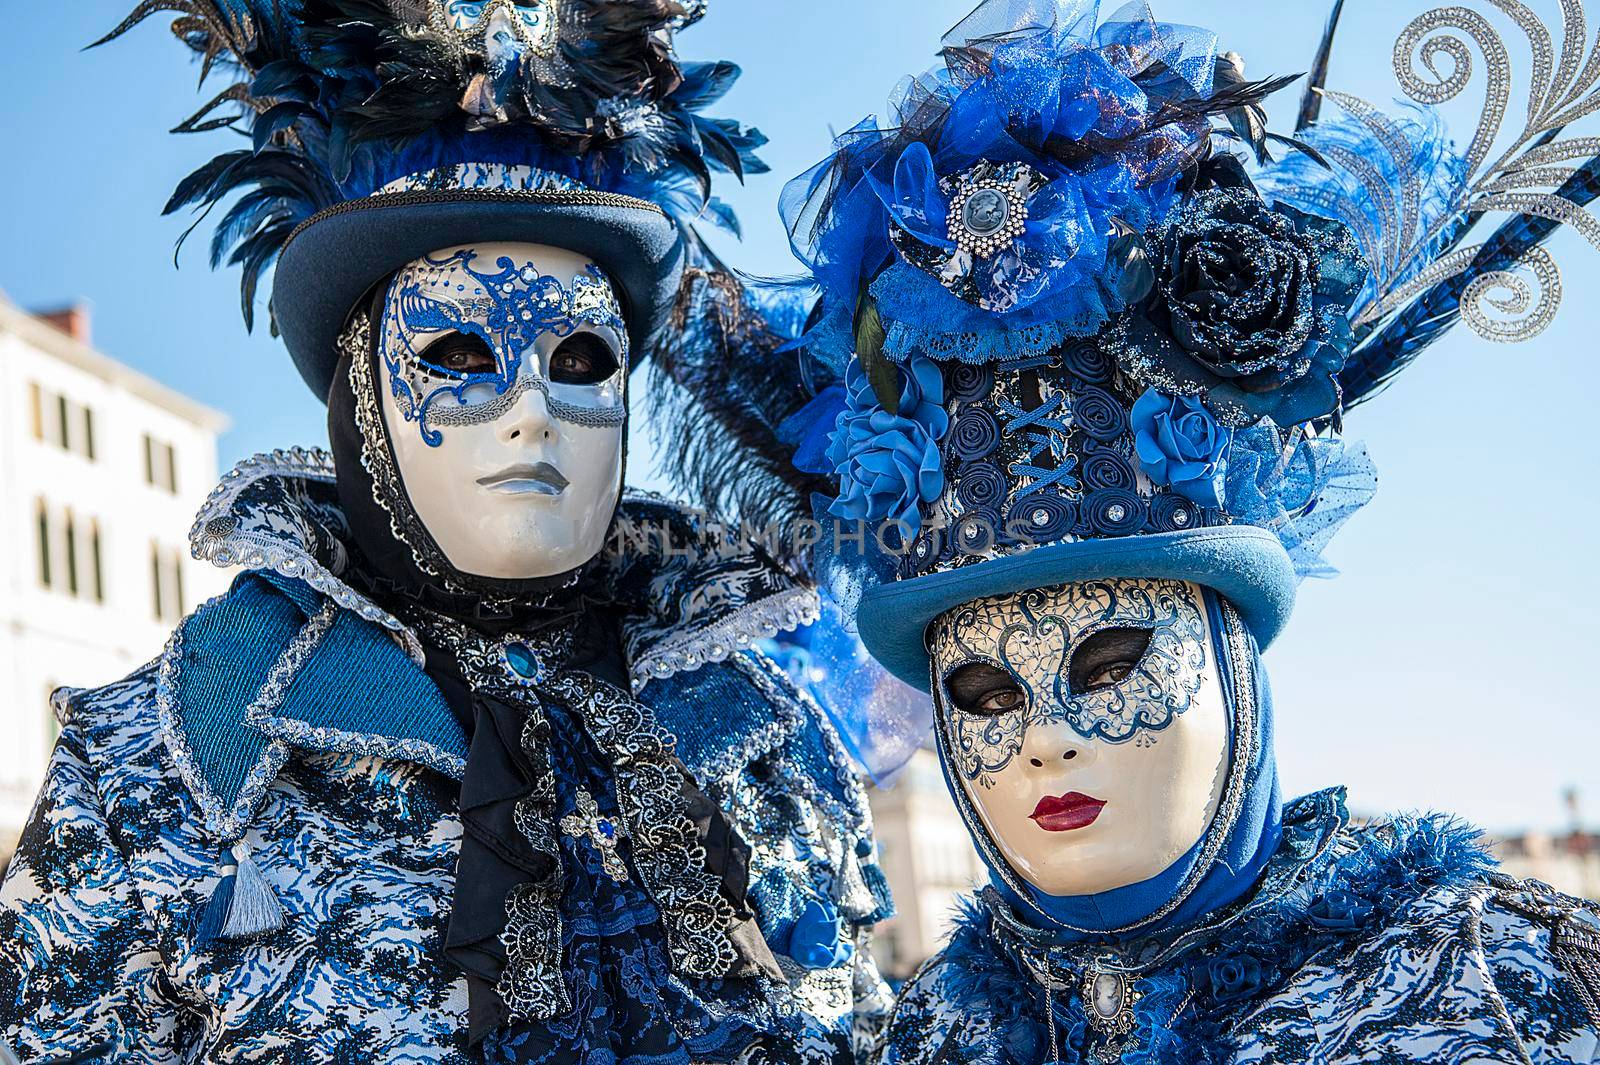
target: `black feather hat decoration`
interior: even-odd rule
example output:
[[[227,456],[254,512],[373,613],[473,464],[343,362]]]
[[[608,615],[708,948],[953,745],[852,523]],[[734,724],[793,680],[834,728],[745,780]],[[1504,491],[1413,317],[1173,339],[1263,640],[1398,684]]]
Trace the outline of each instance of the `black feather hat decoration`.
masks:
[[[173,131],[243,133],[245,145],[218,156],[181,181],[165,209],[194,208],[202,218],[218,217],[210,259],[242,268],[243,317],[251,324],[261,281],[293,240],[328,256],[351,252],[304,238],[312,221],[338,215],[355,203],[401,191],[411,202],[384,201],[390,215],[403,206],[463,218],[439,201],[482,202],[486,218],[518,201],[534,215],[580,216],[596,232],[610,231],[620,257],[651,258],[657,275],[634,302],[653,326],[669,312],[686,249],[702,246],[692,232],[698,224],[733,226],[733,214],[711,194],[714,173],[742,176],[766,169],[755,154],[765,138],[732,120],[704,115],[733,85],[740,72],[731,62],[681,62],[673,38],[704,13],[701,0],[146,0],[96,45],[114,40],[154,16],[171,15],[171,31],[200,61],[201,82],[227,81]],[[329,345],[321,319],[301,328],[285,319],[302,313],[277,299],[272,317],[314,388],[320,384],[307,365],[323,358],[305,347]],[[379,245],[373,269],[390,270],[425,250]],[[558,235],[573,230],[575,224],[558,220],[546,227]],[[675,238],[649,231],[652,227],[670,226]],[[374,249],[369,238],[360,256],[371,260]]]

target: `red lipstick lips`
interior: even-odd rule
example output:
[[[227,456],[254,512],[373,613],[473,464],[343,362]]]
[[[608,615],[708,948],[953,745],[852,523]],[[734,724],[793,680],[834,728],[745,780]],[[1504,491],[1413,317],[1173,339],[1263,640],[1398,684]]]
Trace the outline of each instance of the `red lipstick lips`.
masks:
[[[1047,796],[1041,799],[1030,817],[1042,829],[1053,832],[1068,831],[1085,827],[1093,823],[1107,802],[1076,792],[1070,792],[1061,796]]]

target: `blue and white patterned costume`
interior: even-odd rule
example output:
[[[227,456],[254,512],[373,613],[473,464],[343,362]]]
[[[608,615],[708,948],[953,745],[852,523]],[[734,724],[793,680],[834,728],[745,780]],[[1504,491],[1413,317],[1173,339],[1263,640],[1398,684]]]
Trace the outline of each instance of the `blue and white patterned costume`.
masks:
[[[251,461],[226,478],[195,526],[197,552],[251,567],[224,596],[186,618],[163,656],[123,681],[94,691],[63,691],[56,704],[63,729],[44,790],[0,892],[0,1037],[25,1061],[480,1061],[467,1043],[465,980],[444,955],[462,828],[457,801],[469,751],[462,727],[413,657],[418,633],[339,579],[347,552],[327,457],[298,451]],[[481,1060],[610,1061],[849,1060],[853,1037],[870,1038],[885,1008],[864,931],[888,904],[872,856],[868,807],[828,723],[750,644],[804,613],[809,595],[772,566],[712,538],[669,558],[623,536],[605,561],[616,585],[644,589],[622,620],[633,685],[617,686],[566,670],[591,698],[549,705],[563,874],[561,979],[575,1008],[550,1022],[548,1052],[487,1041]],[[749,848],[745,919],[755,921],[776,965],[711,978],[684,976],[678,948],[724,930],[738,914],[695,910],[719,895],[674,766],[717,804]],[[242,893],[247,865],[282,907],[281,929],[242,939],[219,934],[209,908],[225,880]],[[619,523],[692,529],[694,516],[648,497],[629,497]],[[661,867],[674,833],[688,842],[673,868]]]
[[[1493,862],[1466,827],[1440,819],[1400,819],[1353,827],[1338,790],[1306,796],[1285,808],[1284,839],[1258,888],[1236,904],[1182,929],[1111,946],[1086,944],[1049,951],[1029,943],[1040,934],[1019,922],[992,891],[969,903],[949,943],[903,990],[886,1041],[884,1061],[896,1065],[1022,1065],[1049,1059],[1048,1011],[1053,1009],[1063,1062],[1098,1061],[1088,1008],[1079,990],[1093,974],[1114,966],[1131,974],[1134,1025],[1120,1060],[1127,1063],[1504,1062],[1562,1065],[1600,1060],[1594,1010],[1600,922],[1594,905],[1493,873]],[[1066,986],[1048,998],[1037,973],[1047,971]]]

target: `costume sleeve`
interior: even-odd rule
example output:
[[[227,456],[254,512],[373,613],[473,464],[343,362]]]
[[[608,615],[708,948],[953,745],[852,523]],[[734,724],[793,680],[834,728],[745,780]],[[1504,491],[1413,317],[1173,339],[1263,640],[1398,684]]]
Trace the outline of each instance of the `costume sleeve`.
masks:
[[[179,1061],[182,1016],[163,975],[153,929],[134,886],[125,859],[115,845],[86,752],[82,729],[69,721],[55,747],[45,783],[0,888],[0,1043],[23,1064],[66,1062],[166,1063]]]

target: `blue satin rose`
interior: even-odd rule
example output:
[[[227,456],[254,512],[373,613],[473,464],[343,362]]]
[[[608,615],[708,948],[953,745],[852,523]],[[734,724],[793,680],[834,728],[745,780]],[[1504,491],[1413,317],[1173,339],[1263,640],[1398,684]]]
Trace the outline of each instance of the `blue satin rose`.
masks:
[[[846,407],[837,420],[827,454],[840,481],[840,495],[828,510],[833,516],[850,520],[902,522],[913,536],[920,526],[920,506],[938,499],[946,485],[938,444],[949,428],[949,416],[943,406],[944,380],[938,363],[919,357],[911,359],[901,374],[902,384],[898,413],[892,414],[879,405],[871,384],[857,362],[853,360],[846,371]]]
[[[1135,453],[1142,471],[1155,485],[1164,486],[1204,507],[1219,507],[1227,460],[1231,449],[1233,431],[1223,426],[1196,396],[1170,396],[1151,388],[1141,395],[1131,410],[1130,421],[1135,440]]]
[[[1207,968],[1207,974],[1213,994],[1218,1002],[1234,1001],[1251,997],[1261,989],[1266,979],[1266,973],[1261,963],[1256,959],[1247,955],[1228,955],[1212,959]]]
[[[788,955],[805,968],[814,970],[838,967],[851,959],[854,952],[854,945],[841,937],[838,913],[830,903],[811,899],[794,924],[787,948]]]

